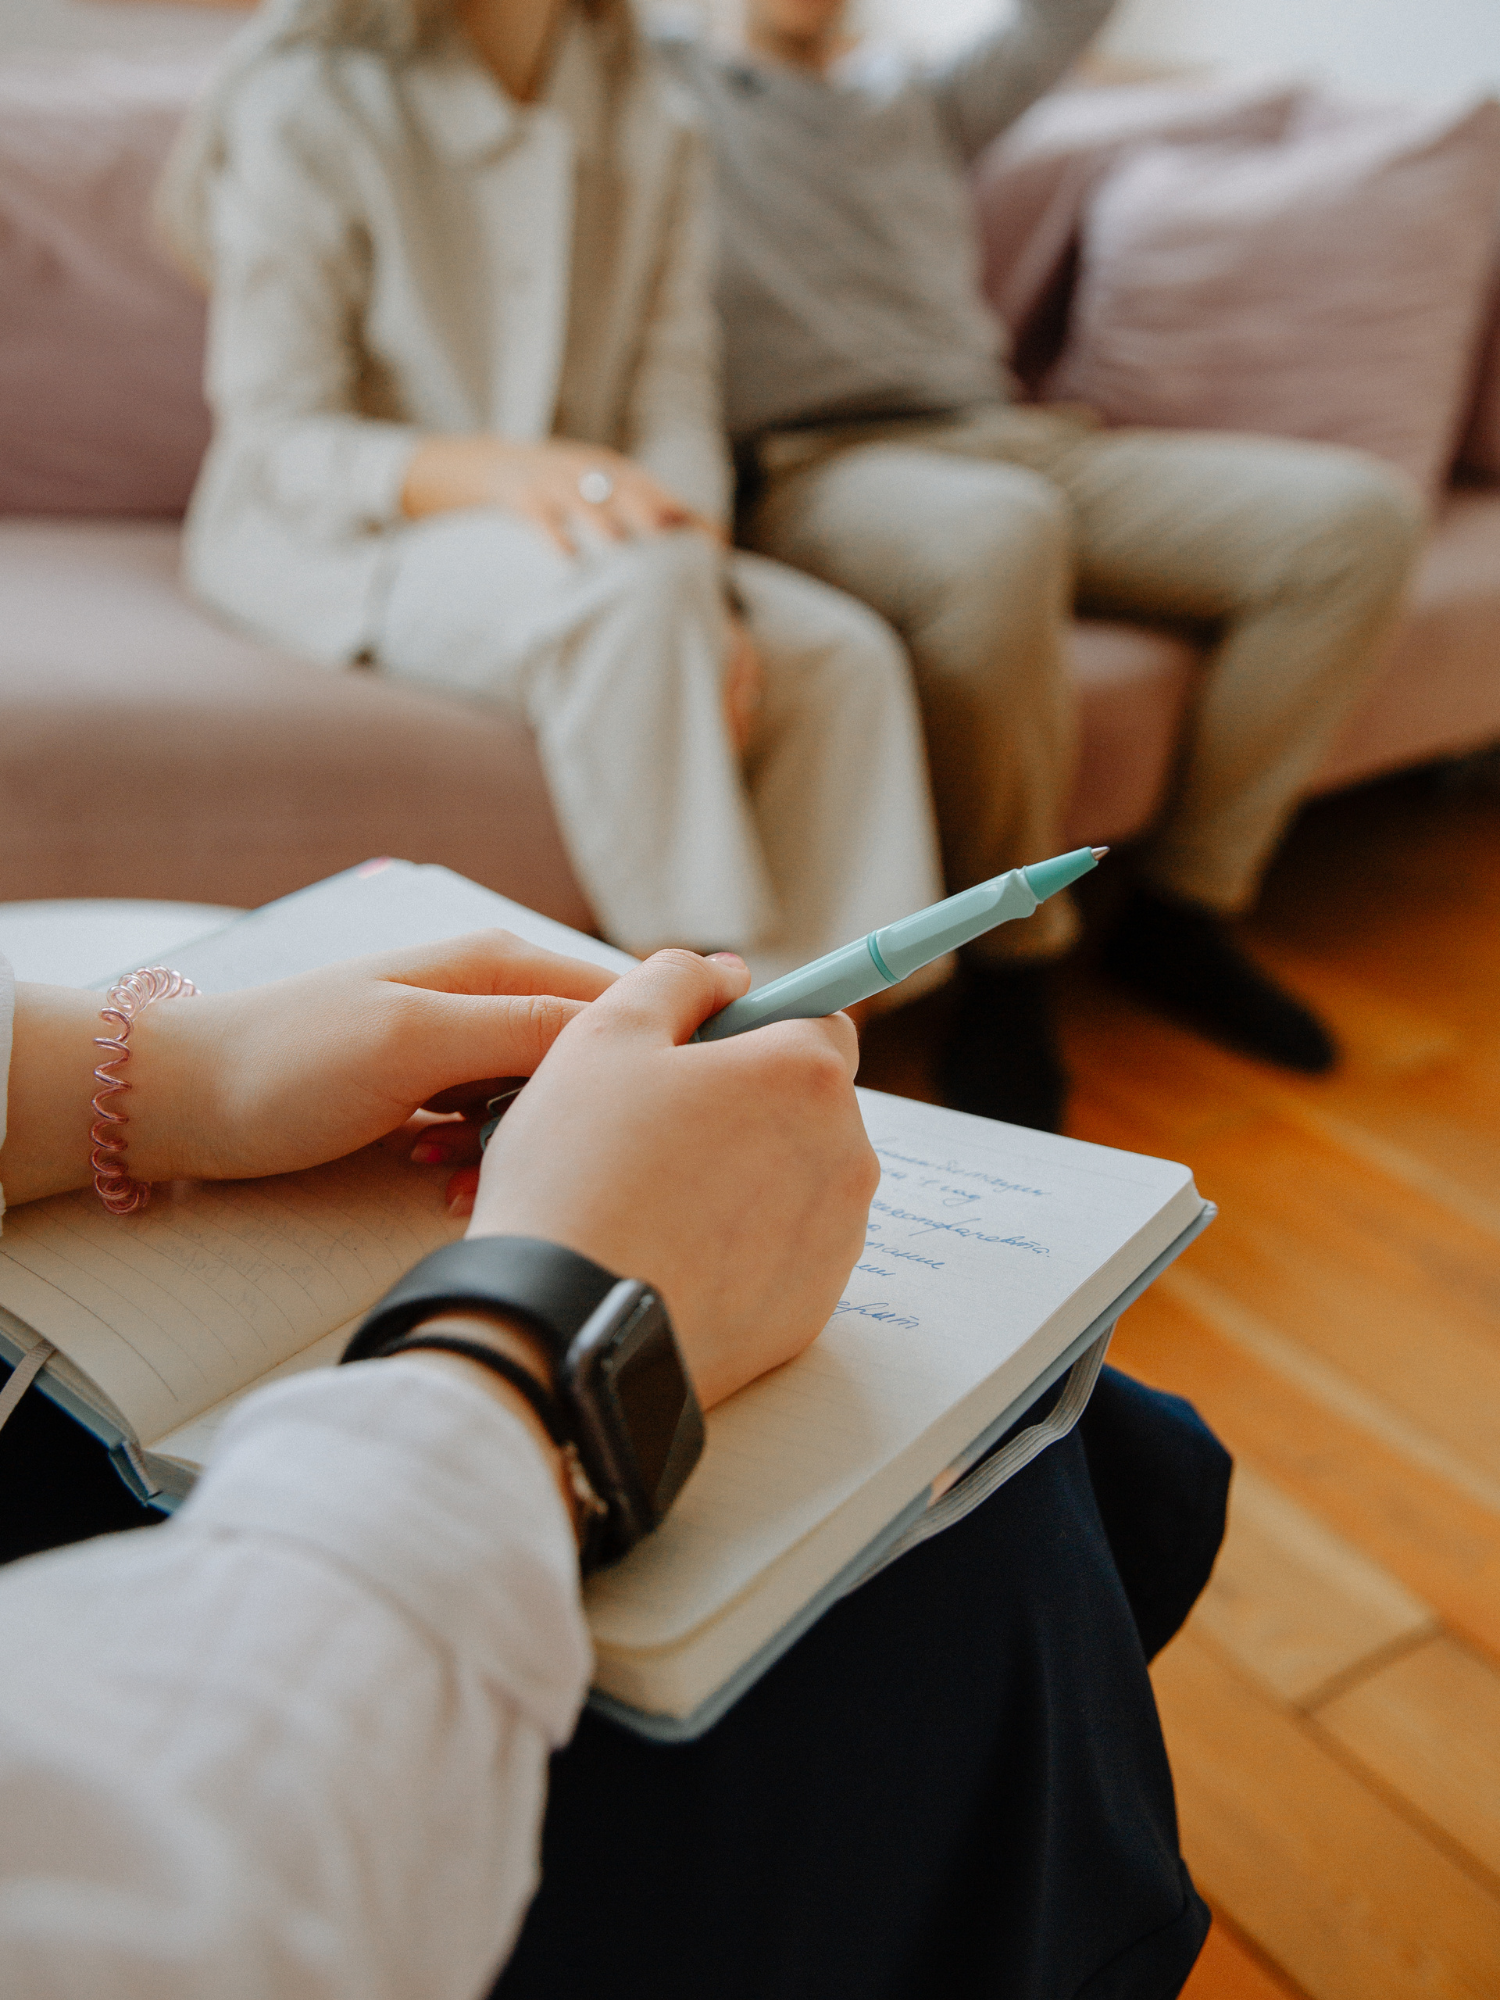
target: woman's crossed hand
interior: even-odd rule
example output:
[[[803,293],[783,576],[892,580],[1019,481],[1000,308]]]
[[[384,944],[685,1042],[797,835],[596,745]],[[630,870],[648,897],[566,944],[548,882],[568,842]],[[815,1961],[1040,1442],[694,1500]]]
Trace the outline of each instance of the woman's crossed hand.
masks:
[[[123,1073],[130,1092],[112,1103],[127,1115],[125,1170],[136,1179],[243,1178],[292,1171],[339,1157],[394,1131],[431,1099],[457,1086],[532,1073],[568,1019],[611,984],[613,973],[495,930],[429,946],[350,961],[257,988],[157,1003],[137,1016]],[[11,1204],[88,1183],[94,1037],[101,1033],[99,994],[23,984],[18,988],[7,1141],[0,1157],[0,1179]]]

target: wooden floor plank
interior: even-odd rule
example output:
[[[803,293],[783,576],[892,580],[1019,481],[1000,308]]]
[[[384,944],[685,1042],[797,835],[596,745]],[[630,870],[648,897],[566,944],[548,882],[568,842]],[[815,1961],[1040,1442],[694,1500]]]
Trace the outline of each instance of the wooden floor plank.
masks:
[[[1500,1670],[1450,1639],[1439,1636],[1346,1689],[1316,1711],[1318,1723],[1348,1751],[1441,1828],[1500,1882]]]
[[[1469,1029],[1436,1006],[1430,984],[1409,997],[1395,992],[1383,968],[1372,976],[1330,962],[1327,951],[1299,950],[1277,939],[1259,944],[1258,957],[1294,992],[1299,994],[1323,1016],[1341,1047],[1341,1073],[1362,1083],[1385,1077],[1403,1077],[1430,1068],[1460,1053]]]
[[[1349,1059],[1330,1077],[1314,1080],[1280,1077],[1170,1029],[1160,1028],[1113,995],[1101,1009],[1091,989],[1079,989],[1071,1004],[1068,1039],[1079,1081],[1070,1127],[1077,1135],[1140,1148],[1144,1143],[1190,1161],[1203,1138],[1244,1126],[1252,1116],[1274,1116],[1345,1144],[1400,1183],[1450,1207],[1500,1242],[1500,1031],[1470,1038],[1459,1054],[1408,1072],[1372,1074]],[[1114,1130],[1093,1129],[1101,1115]]]
[[[1303,2000],[1298,1990],[1254,1953],[1216,1911],[1214,1924],[1198,1961],[1182,1991],[1181,2000]]]
[[[1500,1901],[1468,1877],[1452,1859],[1316,1740],[1312,1726],[1251,1688],[1206,1641],[1187,1631],[1162,1654],[1154,1674],[1177,1782],[1184,1848],[1196,1880],[1275,1963],[1316,2000],[1489,2000],[1500,1987]]]
[[[1276,1116],[1314,1131],[1356,1136],[1356,1150],[1419,1191],[1446,1199],[1456,1212],[1476,1218],[1500,1241],[1500,1031],[1494,1023],[1494,976],[1490,978],[1486,1030],[1469,1037],[1458,1054],[1416,1067],[1373,1070],[1351,1050],[1335,1074],[1318,1080],[1287,1077],[1235,1057],[1154,1018],[1118,995],[1078,979],[1069,992],[1066,1036],[1078,1082],[1069,1129],[1079,1136],[1139,1149],[1145,1146],[1190,1161],[1203,1138],[1243,1127],[1253,1116]]]
[[[1435,1616],[1425,1602],[1246,1463],[1233,1476],[1227,1535],[1209,1586],[1194,1615],[1194,1623],[1255,1678],[1284,1700],[1303,1703],[1369,1658],[1435,1628]]]
[[[1111,1360],[1147,1381],[1188,1397],[1234,1451],[1431,1605],[1445,1624],[1500,1661],[1500,1517],[1308,1396],[1228,1342],[1158,1285],[1124,1315],[1112,1346]]]
[[[1221,1222],[1204,1236],[1194,1263],[1207,1276],[1370,1390],[1395,1398],[1421,1425],[1485,1470],[1500,1474],[1500,1433],[1491,1414],[1500,1407],[1500,1242],[1337,1147],[1273,1119],[1251,1148],[1232,1156],[1217,1142],[1201,1148],[1190,1161],[1204,1191],[1221,1204]]]
[[[1273,871],[1251,932],[1257,941],[1336,961],[1340,968],[1465,1030],[1493,1024],[1497,940],[1500,936],[1500,875],[1493,863],[1500,846],[1500,797],[1442,797],[1419,779],[1386,785],[1365,796],[1326,802],[1305,815],[1295,838]]]
[[[1357,1426],[1404,1458],[1410,1466],[1429,1472],[1500,1517],[1500,1480],[1425,1428],[1406,1410],[1398,1388],[1387,1394],[1380,1383],[1369,1389],[1330,1362],[1293,1329],[1282,1329],[1244,1301],[1242,1296],[1206,1278],[1197,1266],[1180,1265],[1165,1274],[1160,1285],[1165,1294],[1188,1308],[1195,1316],[1334,1415]]]

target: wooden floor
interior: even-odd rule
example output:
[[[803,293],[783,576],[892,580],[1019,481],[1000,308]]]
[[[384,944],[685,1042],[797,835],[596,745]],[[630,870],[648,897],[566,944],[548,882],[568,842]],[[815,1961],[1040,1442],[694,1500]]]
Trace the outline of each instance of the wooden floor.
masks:
[[[1142,1013],[1081,971],[1068,997],[1067,1043],[1077,1085],[1070,1129],[1079,1136],[1188,1161],[1221,1218],[1121,1324],[1111,1359],[1143,1379],[1189,1396],[1237,1457],[1227,1542],[1205,1600],[1155,1668],[1189,1864],[1219,1920],[1187,1990],[1191,2000],[1494,2000],[1500,1993],[1500,788],[1446,786],[1424,775],[1314,807],[1279,861],[1252,932],[1259,950],[1335,1024],[1348,1055],[1335,1077],[1304,1082],[1231,1057]],[[890,1024],[872,1034],[866,1081],[927,1096],[920,1034],[897,1041]]]

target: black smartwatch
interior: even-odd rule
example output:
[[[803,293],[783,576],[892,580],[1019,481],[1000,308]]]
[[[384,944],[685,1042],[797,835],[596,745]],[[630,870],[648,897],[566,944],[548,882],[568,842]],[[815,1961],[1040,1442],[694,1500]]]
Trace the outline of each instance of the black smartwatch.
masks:
[[[650,1285],[619,1277],[577,1253],[544,1240],[520,1237],[476,1237],[446,1246],[420,1261],[369,1313],[342,1356],[344,1363],[379,1356],[424,1322],[450,1311],[498,1315],[521,1323],[553,1356],[561,1429],[600,1504],[582,1550],[586,1570],[616,1560],[659,1524],[702,1454],[704,1420],[663,1302]]]

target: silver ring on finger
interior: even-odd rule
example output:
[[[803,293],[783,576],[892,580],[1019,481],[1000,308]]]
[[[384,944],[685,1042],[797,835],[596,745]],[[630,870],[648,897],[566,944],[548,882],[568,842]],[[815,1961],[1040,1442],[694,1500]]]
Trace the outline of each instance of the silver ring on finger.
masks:
[[[615,489],[614,480],[605,472],[596,468],[586,472],[578,479],[578,492],[584,501],[592,505],[601,505],[611,498]]]

